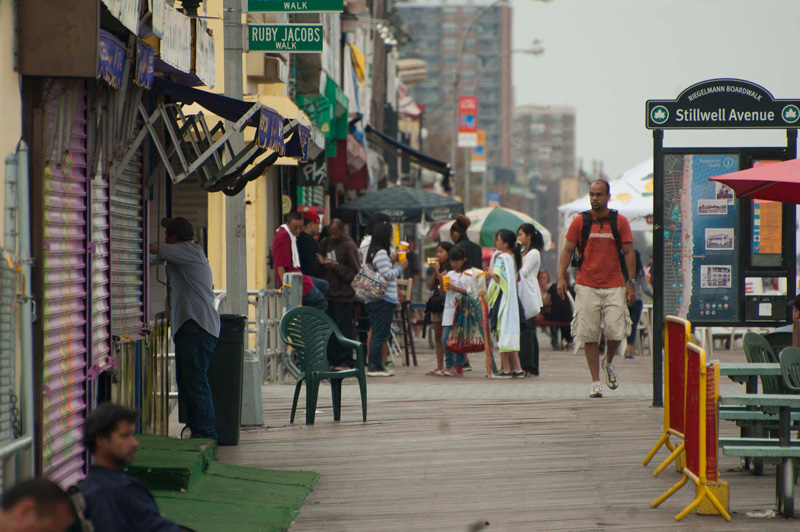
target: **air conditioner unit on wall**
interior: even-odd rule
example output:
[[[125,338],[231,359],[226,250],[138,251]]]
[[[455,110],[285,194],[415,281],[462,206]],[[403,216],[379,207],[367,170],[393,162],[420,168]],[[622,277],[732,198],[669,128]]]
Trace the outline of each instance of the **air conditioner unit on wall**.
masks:
[[[288,78],[288,65],[279,57],[271,56],[260,53],[246,53],[246,70],[248,78],[252,81],[264,83],[285,83]]]

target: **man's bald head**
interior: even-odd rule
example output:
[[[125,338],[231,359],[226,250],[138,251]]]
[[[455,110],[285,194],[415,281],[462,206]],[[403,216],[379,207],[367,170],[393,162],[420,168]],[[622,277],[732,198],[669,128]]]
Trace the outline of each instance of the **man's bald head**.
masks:
[[[339,240],[344,236],[346,227],[343,220],[334,218],[336,219],[332,219],[329,225],[328,230],[330,238],[337,241]]]

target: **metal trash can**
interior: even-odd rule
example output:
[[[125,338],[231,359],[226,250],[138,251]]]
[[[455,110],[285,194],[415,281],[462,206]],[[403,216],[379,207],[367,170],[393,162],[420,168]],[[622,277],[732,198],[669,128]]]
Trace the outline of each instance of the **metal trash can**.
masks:
[[[221,314],[220,318],[221,322],[220,335],[209,365],[208,376],[214,404],[216,423],[217,441],[218,445],[237,445],[240,437],[240,424],[242,405],[243,366],[245,347],[245,336],[247,332],[248,320],[247,316],[232,314]]]

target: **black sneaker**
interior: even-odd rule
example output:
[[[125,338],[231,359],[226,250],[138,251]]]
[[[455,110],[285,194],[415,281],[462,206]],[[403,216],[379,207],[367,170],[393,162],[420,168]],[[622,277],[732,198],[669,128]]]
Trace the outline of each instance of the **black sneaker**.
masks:
[[[506,372],[502,371],[504,372],[495,373],[494,378],[501,379],[509,379],[513,377],[510,373]]]
[[[468,361],[464,363],[463,370],[465,372],[469,371],[473,371],[472,370],[470,363]]]
[[[527,376],[527,372],[523,370],[519,371],[520,372],[515,371],[511,373],[512,378],[517,379],[522,378],[526,378]]]

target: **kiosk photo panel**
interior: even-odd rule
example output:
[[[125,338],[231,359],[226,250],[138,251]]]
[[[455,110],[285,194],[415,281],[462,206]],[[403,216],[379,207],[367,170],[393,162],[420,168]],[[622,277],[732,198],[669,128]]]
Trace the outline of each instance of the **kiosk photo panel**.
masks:
[[[701,321],[736,321],[739,315],[738,278],[736,265],[738,261],[735,244],[739,220],[738,203],[729,192],[707,178],[737,171],[740,165],[738,154],[711,154],[671,153],[664,155],[663,181],[664,185],[664,304],[665,314]]]

